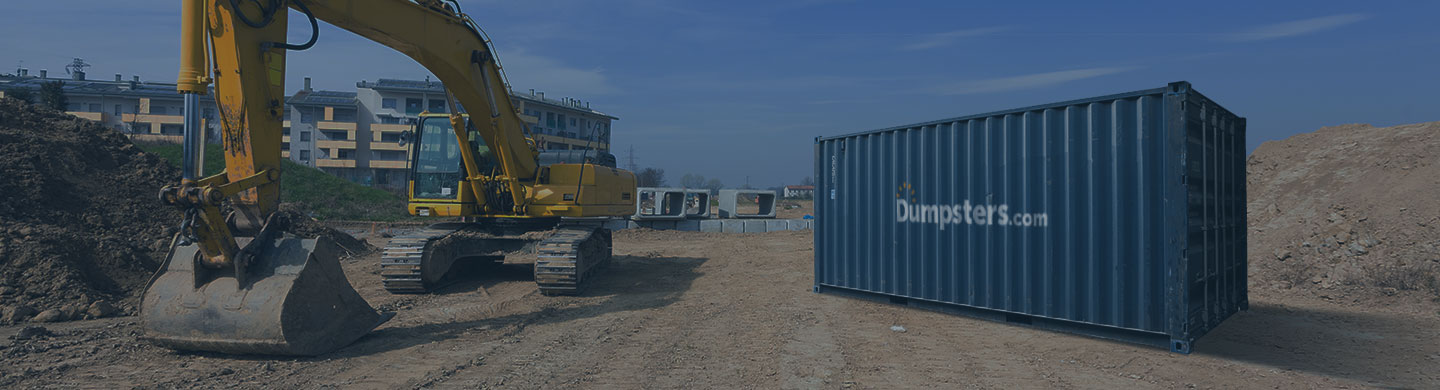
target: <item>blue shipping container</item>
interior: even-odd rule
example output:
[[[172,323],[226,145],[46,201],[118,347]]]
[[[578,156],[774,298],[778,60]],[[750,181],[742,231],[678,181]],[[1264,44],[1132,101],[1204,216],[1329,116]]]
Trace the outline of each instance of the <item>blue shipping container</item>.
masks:
[[[1245,121],[1197,92],[1185,81],[1161,88],[935,121],[840,136],[816,138],[815,290],[861,296],[1028,325],[1163,346],[1188,354],[1194,341],[1238,311],[1248,309],[1245,156]]]

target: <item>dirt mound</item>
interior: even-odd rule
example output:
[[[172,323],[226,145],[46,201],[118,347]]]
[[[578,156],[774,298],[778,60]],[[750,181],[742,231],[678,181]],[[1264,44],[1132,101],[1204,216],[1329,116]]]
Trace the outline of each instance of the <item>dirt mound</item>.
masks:
[[[164,254],[180,214],[160,204],[156,197],[160,187],[178,175],[162,159],[142,152],[118,132],[63,113],[25,104],[12,99],[0,99],[0,193],[5,195],[0,204],[0,306],[9,314],[17,311],[11,307],[28,306],[43,312],[54,308],[73,318],[97,301],[117,302],[124,310],[133,310],[136,295],[131,293],[144,284]]]
[[[1343,302],[1366,304],[1398,301],[1407,297],[1435,302],[1440,294],[1440,196],[1440,121],[1383,128],[1361,125],[1330,127],[1263,144],[1250,157],[1247,165],[1252,288],[1297,291]]]
[[[344,251],[343,256],[353,256],[368,253],[377,249],[365,241],[338,230],[326,226],[310,216],[301,206],[290,203],[285,203],[280,206],[279,212],[288,220],[287,232],[303,238],[312,238],[325,237],[336,243]]]
[[[120,133],[63,113],[21,103],[13,99],[0,99],[0,194],[5,195],[0,204],[0,324],[31,320],[59,321],[134,312],[144,285],[163,260],[181,218],[180,213],[157,200],[159,188],[178,181],[180,173],[159,157],[142,152]],[[375,250],[368,243],[320,224],[293,205],[282,208],[290,221],[290,233],[307,238],[325,236],[338,243],[350,256]]]

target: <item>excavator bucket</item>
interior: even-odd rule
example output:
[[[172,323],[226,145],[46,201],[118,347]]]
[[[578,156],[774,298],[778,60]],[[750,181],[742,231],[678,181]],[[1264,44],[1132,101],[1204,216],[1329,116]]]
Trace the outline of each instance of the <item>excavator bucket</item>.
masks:
[[[352,343],[388,319],[393,313],[378,314],[349,284],[339,264],[336,245],[328,239],[300,239],[285,235],[257,248],[252,261],[245,267],[244,278],[198,266],[194,260],[199,248],[196,244],[173,246],[164,270],[151,281],[142,299],[141,318],[146,337],[160,345],[179,350],[208,351],[237,354],[316,355],[332,351]]]

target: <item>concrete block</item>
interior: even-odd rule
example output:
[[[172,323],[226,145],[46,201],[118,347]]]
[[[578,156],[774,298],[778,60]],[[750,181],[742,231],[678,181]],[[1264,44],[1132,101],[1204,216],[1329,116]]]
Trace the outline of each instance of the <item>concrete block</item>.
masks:
[[[719,193],[719,218],[774,218],[776,214],[775,202],[777,197],[775,191],[769,190],[754,190],[722,189]],[[755,196],[758,206],[757,213],[739,213],[739,196],[751,196]]]
[[[685,220],[683,221],[675,221],[676,227],[674,229],[684,231],[700,231],[700,220]]]
[[[722,220],[722,231],[726,233],[741,233],[745,232],[743,223],[747,221],[739,220]]]
[[[786,220],[787,224],[787,229],[793,231],[799,231],[808,229],[808,224],[807,220],[799,219],[793,219],[789,220]]]
[[[642,221],[641,225],[652,229],[659,230],[674,230],[676,227],[676,221]]]
[[[712,216],[711,195],[709,189],[685,189],[685,204],[686,218],[695,219],[707,219]]]
[[[767,221],[761,220],[747,220],[743,222],[743,231],[746,233],[763,233],[767,231]]]
[[[788,230],[788,220],[766,220],[766,228],[767,232],[775,232],[784,231]]]
[[[695,221],[700,223],[699,224],[700,231],[705,232],[723,232],[723,221],[719,220],[703,220],[701,221]]]
[[[686,218],[686,190],[681,188],[670,188],[638,187],[636,191],[636,209],[632,219],[641,220],[680,220]]]

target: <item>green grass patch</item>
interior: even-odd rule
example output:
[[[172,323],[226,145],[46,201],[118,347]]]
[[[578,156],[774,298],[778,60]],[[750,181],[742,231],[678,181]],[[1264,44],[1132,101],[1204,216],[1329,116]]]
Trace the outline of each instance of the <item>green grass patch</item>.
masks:
[[[368,187],[326,173],[322,170],[301,165],[282,158],[281,193],[281,202],[299,204],[315,218],[323,220],[348,220],[391,221],[416,219],[405,212],[406,200],[386,191]],[[143,150],[163,158],[178,169],[182,158],[182,146],[177,144],[137,144]],[[212,144],[205,148],[203,177],[224,171],[224,161],[221,146]]]

